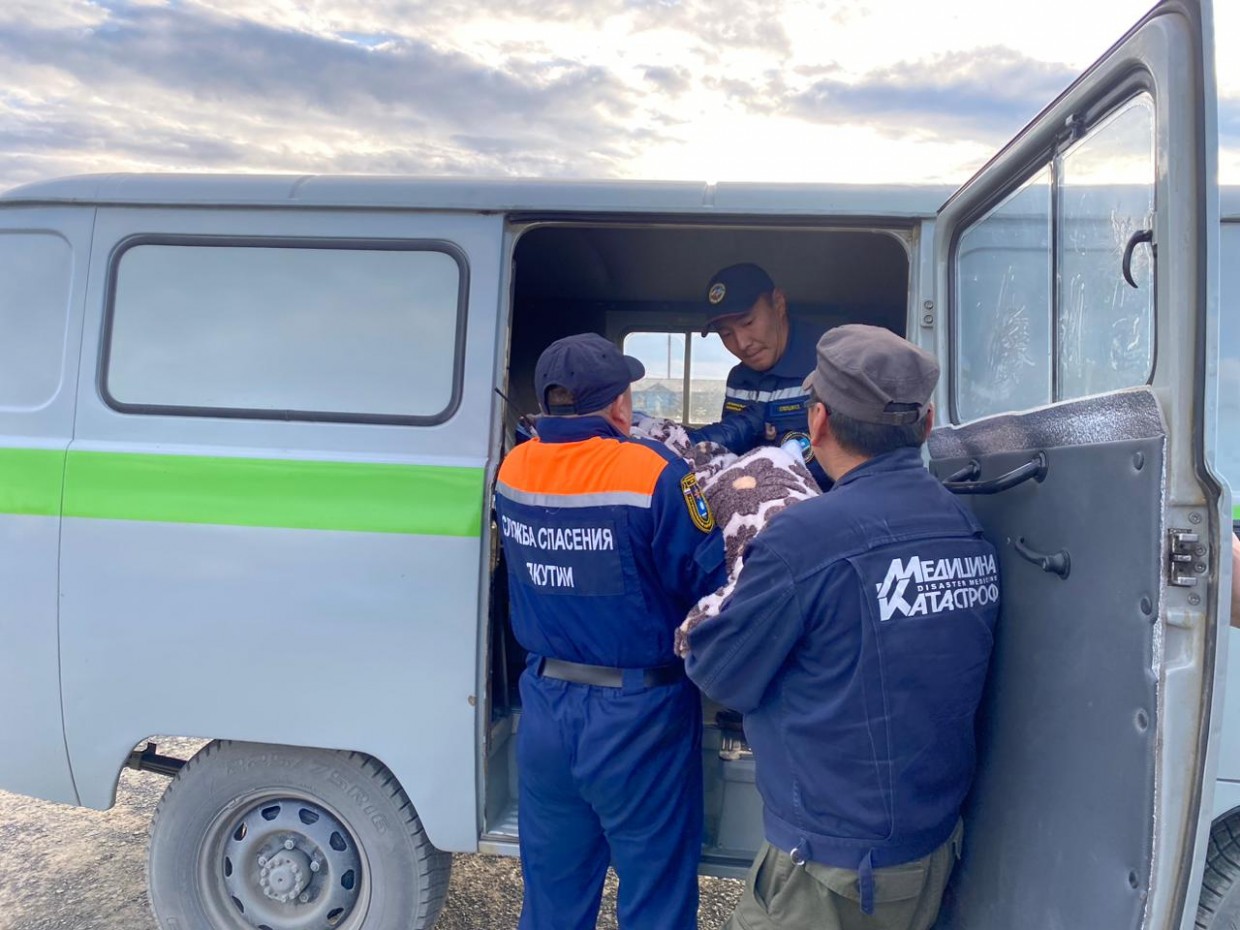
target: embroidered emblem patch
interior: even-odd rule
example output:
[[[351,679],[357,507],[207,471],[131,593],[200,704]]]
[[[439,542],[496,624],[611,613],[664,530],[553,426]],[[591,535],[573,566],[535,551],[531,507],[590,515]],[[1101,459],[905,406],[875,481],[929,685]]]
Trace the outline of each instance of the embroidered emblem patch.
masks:
[[[716,283],[710,289],[708,293],[708,300],[711,305],[716,305],[722,302],[726,294],[726,286],[722,283]]]
[[[709,506],[697,482],[697,476],[691,473],[681,479],[680,485],[692,520],[695,526],[703,532],[710,532],[715,526],[714,518]]]

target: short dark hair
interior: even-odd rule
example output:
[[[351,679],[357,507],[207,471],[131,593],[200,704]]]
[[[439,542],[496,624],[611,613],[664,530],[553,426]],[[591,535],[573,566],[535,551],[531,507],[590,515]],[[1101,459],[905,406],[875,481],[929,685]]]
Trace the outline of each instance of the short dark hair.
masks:
[[[904,448],[920,448],[926,440],[926,422],[924,418],[912,424],[898,425],[876,424],[855,419],[833,410],[811,388],[809,395],[810,405],[821,404],[827,409],[832,434],[843,449],[851,453],[868,457],[873,457]]]
[[[546,401],[549,407],[552,408],[563,406],[572,406],[575,402],[575,396],[571,390],[556,385],[548,388],[547,391]]]
[[[553,385],[547,389],[546,401],[551,415],[568,415],[572,416],[581,415],[597,415],[606,411],[610,405],[599,410],[581,414],[557,414],[553,412],[558,409],[572,408],[576,401],[575,393],[568,389],[557,385]]]

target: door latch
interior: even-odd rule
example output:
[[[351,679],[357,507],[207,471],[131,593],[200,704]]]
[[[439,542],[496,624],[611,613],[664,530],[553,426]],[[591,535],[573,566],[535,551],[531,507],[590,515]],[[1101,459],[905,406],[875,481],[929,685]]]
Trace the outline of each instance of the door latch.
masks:
[[[1169,534],[1169,584],[1175,586],[1195,586],[1198,580],[1194,573],[1194,564],[1202,557],[1198,551],[1200,544],[1200,536],[1199,532],[1182,529],[1170,529]]]

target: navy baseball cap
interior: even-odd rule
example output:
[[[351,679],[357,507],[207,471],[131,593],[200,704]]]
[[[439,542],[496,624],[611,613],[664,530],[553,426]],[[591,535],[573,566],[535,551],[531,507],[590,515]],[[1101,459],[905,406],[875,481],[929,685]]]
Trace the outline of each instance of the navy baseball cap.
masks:
[[[615,344],[595,333],[585,333],[559,339],[546,348],[538,359],[535,374],[535,385],[541,410],[550,415],[586,414],[602,410],[623,393],[631,383],[645,376],[644,366],[635,358],[622,354]],[[574,395],[574,404],[551,407],[547,400],[547,391],[553,387],[562,387]]]
[[[712,325],[721,318],[742,314],[748,311],[760,297],[773,291],[774,283],[764,269],[754,263],[742,263],[729,266],[717,272],[711,279],[707,287],[705,320],[700,335],[707,335]]]

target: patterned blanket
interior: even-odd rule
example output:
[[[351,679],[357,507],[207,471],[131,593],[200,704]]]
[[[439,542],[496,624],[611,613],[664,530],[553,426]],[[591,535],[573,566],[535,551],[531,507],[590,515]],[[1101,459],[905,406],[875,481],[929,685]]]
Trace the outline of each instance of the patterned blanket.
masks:
[[[688,654],[688,632],[717,614],[731,593],[742,566],[746,546],[775,516],[789,506],[820,494],[819,487],[799,456],[778,447],[761,447],[739,457],[712,443],[691,443],[683,427],[668,420],[644,418],[634,424],[633,435],[661,441],[687,461],[696,474],[715,519],[724,536],[728,578],[724,586],[700,599],[689,612],[676,634],[676,652],[682,657]]]

